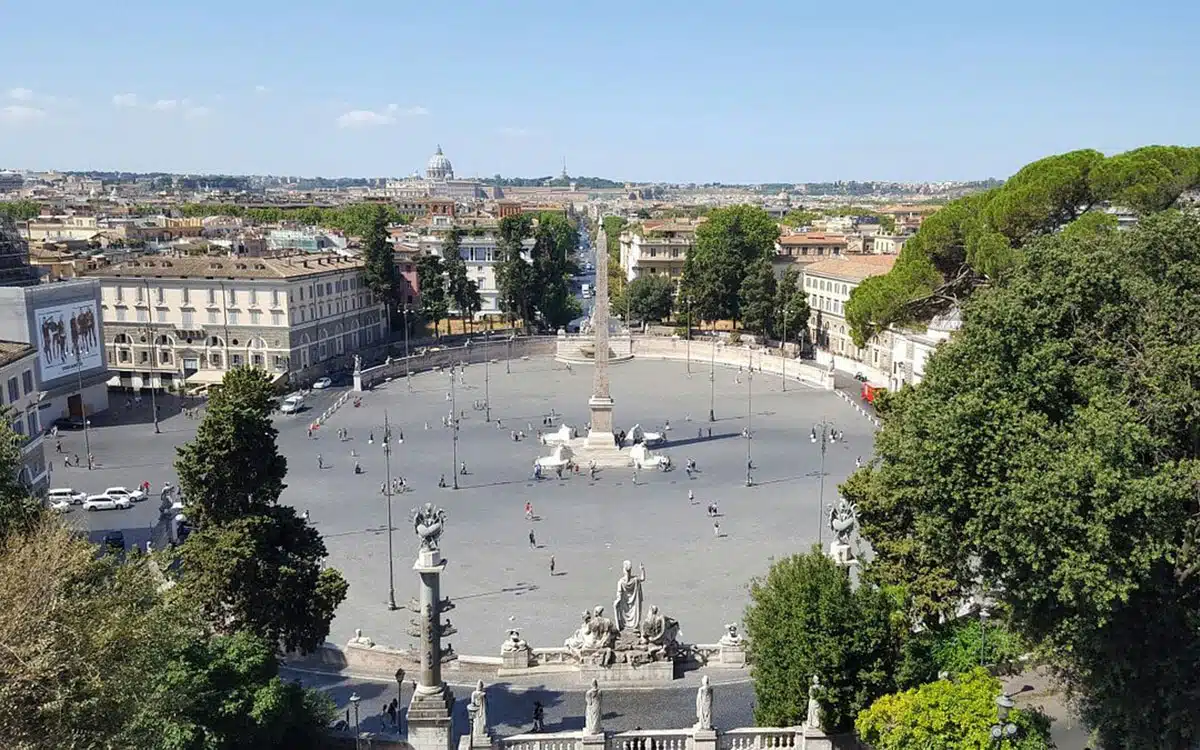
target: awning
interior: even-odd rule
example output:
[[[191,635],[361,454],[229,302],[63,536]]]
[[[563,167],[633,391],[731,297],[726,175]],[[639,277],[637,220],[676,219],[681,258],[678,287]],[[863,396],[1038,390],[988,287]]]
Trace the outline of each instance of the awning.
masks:
[[[226,371],[220,370],[198,370],[187,377],[184,382],[189,385],[212,385],[222,383]]]

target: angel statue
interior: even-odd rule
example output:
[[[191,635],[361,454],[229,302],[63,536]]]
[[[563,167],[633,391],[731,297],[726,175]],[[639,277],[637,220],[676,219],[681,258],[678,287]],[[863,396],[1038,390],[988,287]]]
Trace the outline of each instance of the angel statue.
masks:
[[[412,510],[412,519],[415,533],[421,538],[421,549],[435,551],[439,549],[439,541],[443,531],[446,513],[443,509],[437,508],[431,503],[427,503],[421,508]]]
[[[838,502],[830,508],[829,527],[835,534],[839,543],[844,544],[849,544],[850,537],[857,525],[857,505],[849,502],[844,498],[839,498]]]

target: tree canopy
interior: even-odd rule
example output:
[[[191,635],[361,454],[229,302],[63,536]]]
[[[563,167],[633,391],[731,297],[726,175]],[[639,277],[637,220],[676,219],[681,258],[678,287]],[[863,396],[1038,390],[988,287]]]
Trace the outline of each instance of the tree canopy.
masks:
[[[363,278],[368,288],[381,300],[385,302],[390,313],[400,301],[399,279],[394,256],[394,249],[389,240],[387,212],[381,205],[372,205],[368,210],[369,222],[363,235]]]
[[[674,304],[675,286],[668,276],[657,274],[647,274],[631,281],[624,293],[628,296],[628,313],[635,319],[645,321],[661,321],[669,318]],[[623,306],[618,312],[625,312]]]
[[[510,323],[519,318],[528,326],[530,322],[535,298],[534,273],[532,266],[523,256],[523,243],[532,233],[532,217],[527,214],[504,217],[500,222],[498,232],[496,278],[500,308],[508,314]]]
[[[739,301],[743,325],[748,331],[765,336],[773,329],[777,316],[776,302],[777,284],[770,258],[760,257],[748,265],[739,289]]]
[[[1107,158],[1095,150],[1081,150],[1046,158],[1027,165],[1000,187],[953,201],[926,219],[917,233],[907,241],[890,273],[866,280],[853,291],[845,310],[856,344],[861,346],[876,332],[893,325],[928,321],[933,315],[969,297],[976,288],[996,282],[1024,259],[1031,244],[1109,205],[1130,209],[1143,216],[1171,207],[1185,191],[1200,187],[1200,148],[1149,146]]]
[[[450,304],[445,275],[445,265],[439,256],[430,254],[418,256],[415,263],[417,271],[421,314],[424,319],[434,324],[435,334],[439,328],[440,321],[447,318],[449,314]]]
[[[449,300],[457,310],[463,320],[471,319],[482,307],[477,283],[469,278],[466,263],[461,254],[461,241],[462,231],[458,228],[453,228],[448,232],[444,241],[443,249],[445,276],[445,286]]]
[[[863,532],[876,553],[873,574],[910,592],[915,613],[930,622],[978,589],[992,592],[1009,608],[1012,628],[1049,658],[1078,697],[1084,719],[1099,731],[1105,747],[1181,747],[1200,739],[1200,545],[1198,386],[1200,377],[1200,217],[1169,211],[1145,216],[1134,230],[1122,233],[1102,226],[1041,237],[1024,246],[1024,261],[964,305],[962,329],[929,360],[923,382],[893,395],[876,442],[876,461],[852,475],[841,490],[859,505]]]
[[[800,271],[794,266],[790,266],[777,284],[775,304],[775,308],[778,312],[777,329],[771,332],[784,342],[802,341],[805,334],[810,313],[807,297],[801,288]]]
[[[713,210],[708,216],[708,220],[696,228],[694,245],[686,258],[682,284],[698,316],[706,320],[741,319],[740,289],[749,267],[759,259],[772,257],[780,231],[774,219],[761,208],[748,205],[737,205]]]

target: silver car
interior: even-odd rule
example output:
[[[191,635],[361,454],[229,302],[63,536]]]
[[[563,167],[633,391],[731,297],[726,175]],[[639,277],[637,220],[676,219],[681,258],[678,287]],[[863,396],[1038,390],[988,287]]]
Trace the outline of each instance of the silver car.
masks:
[[[127,497],[112,496],[107,494],[101,494],[99,495],[91,495],[83,502],[82,506],[85,511],[92,511],[122,509],[129,509],[131,506],[131,500]]]

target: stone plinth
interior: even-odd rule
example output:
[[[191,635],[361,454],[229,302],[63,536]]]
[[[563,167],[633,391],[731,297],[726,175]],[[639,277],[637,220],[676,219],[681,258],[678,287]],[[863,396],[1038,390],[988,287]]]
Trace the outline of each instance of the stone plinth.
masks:
[[[580,739],[582,750],[605,750],[606,746],[606,735],[602,733],[597,734],[583,734]]]
[[[718,736],[715,729],[703,730],[698,729],[693,731],[691,749],[694,750],[717,750],[718,746]]]
[[[453,728],[452,713],[454,702],[454,695],[445,684],[431,690],[421,686],[415,691],[408,710],[408,742],[416,750],[453,750]]]
[[[857,561],[854,557],[852,550],[851,545],[836,541],[830,543],[829,555],[835,563],[842,566],[849,566],[856,565]]]
[[[744,668],[747,663],[747,659],[746,648],[744,642],[739,644],[720,644],[719,659],[719,666],[733,668]]]
[[[590,429],[585,441],[589,448],[615,447],[615,440],[613,432],[613,399],[606,397],[594,396],[589,400],[590,420]]]
[[[606,667],[589,664],[580,665],[579,675],[583,683],[588,684],[594,679],[603,684],[630,684],[669,683],[675,679],[675,666],[672,660],[660,660],[634,666],[627,663],[619,663]]]
[[[835,738],[830,736],[820,729],[808,727],[804,727],[797,733],[800,741],[800,746],[802,750],[835,750]]]

